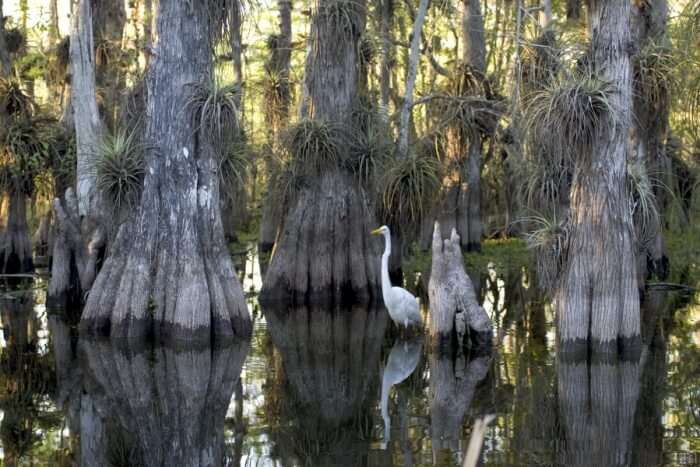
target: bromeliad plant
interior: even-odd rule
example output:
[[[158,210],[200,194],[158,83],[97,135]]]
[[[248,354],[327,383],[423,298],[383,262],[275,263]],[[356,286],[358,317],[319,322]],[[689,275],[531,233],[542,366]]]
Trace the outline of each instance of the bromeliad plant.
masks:
[[[526,119],[527,125],[526,129],[533,145],[543,145],[549,142],[547,149],[557,157],[576,157],[584,155],[598,137],[601,129],[616,123],[620,110],[615,108],[609,97],[616,91],[614,84],[601,79],[590,71],[584,70],[574,72],[556,80],[551,84],[527,97]]]
[[[137,139],[137,132],[120,130],[113,134],[106,133],[98,144],[94,168],[97,188],[116,211],[121,212],[123,208],[133,207],[138,201],[141,191],[145,173],[144,146]]]
[[[191,84],[192,92],[187,102],[186,107],[191,114],[197,128],[212,146],[219,157],[223,157],[224,154],[239,137],[240,130],[238,118],[238,104],[240,97],[240,87],[236,85],[222,85],[212,78],[210,82]]]

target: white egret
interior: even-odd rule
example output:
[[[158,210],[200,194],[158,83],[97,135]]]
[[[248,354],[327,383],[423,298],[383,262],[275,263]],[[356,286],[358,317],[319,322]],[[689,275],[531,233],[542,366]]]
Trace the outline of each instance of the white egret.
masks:
[[[399,326],[402,324],[407,328],[410,326],[421,324],[422,320],[419,308],[419,302],[412,294],[403,288],[392,286],[389,276],[388,264],[391,251],[391,240],[390,229],[386,226],[382,226],[370,232],[373,235],[383,235],[385,239],[385,250],[382,256],[381,265],[381,270],[382,292],[384,303],[392,320]]]

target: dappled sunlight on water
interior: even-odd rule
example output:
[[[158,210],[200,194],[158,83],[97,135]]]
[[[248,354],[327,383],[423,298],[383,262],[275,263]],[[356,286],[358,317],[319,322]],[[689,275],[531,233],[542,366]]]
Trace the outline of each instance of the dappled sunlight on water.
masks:
[[[216,349],[122,348],[103,342],[79,341],[76,329],[59,316],[46,313],[42,288],[24,283],[25,293],[13,292],[0,301],[2,324],[0,364],[0,455],[6,465],[132,465],[351,466],[458,466],[464,457],[472,427],[476,418],[494,413],[495,421],[487,428],[480,460],[483,465],[698,465],[700,448],[700,307],[677,295],[657,296],[647,302],[659,309],[645,312],[646,349],[638,360],[621,362],[556,361],[553,314],[524,271],[499,271],[492,267],[476,279],[483,305],[493,320],[496,345],[494,352],[435,353],[423,336],[401,336],[383,309],[339,308],[259,309],[255,297],[261,278],[254,250],[248,250],[240,267],[255,323],[252,339]]]

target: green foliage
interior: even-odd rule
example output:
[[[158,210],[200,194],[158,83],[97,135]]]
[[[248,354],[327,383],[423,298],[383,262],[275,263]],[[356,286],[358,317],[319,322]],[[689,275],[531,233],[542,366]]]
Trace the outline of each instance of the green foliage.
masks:
[[[436,110],[439,120],[435,128],[440,132],[451,129],[456,129],[460,139],[464,142],[486,136],[492,136],[497,128],[498,122],[505,111],[504,103],[494,94],[488,79],[470,65],[458,63],[454,74],[448,82],[443,93],[435,96]]]
[[[534,92],[527,97],[526,120],[527,131],[533,145],[541,145],[547,147],[552,153],[562,157],[582,156],[585,152],[600,135],[601,130],[616,123],[620,110],[615,108],[611,101],[610,96],[617,91],[614,85],[601,79],[589,71],[578,71],[557,80],[540,90]]]
[[[666,44],[660,44],[656,42],[649,42],[633,57],[635,97],[642,100],[654,109],[664,109],[668,106],[669,94],[670,90],[675,88],[675,71],[678,64],[670,47]]]
[[[236,191],[236,189],[242,187],[245,183],[247,176],[248,169],[253,158],[251,152],[251,148],[244,137],[233,143],[220,161],[219,168],[219,177],[221,188],[221,193],[225,196],[231,197]]]
[[[359,103],[355,108],[352,116],[353,128],[352,136],[348,142],[348,164],[360,183],[366,186],[372,186],[375,182],[381,167],[385,165],[388,160],[394,156],[395,146],[392,137],[392,130],[385,116],[380,114],[375,107],[368,103]]]
[[[94,167],[97,188],[117,212],[125,208],[133,207],[140,196],[145,171],[144,148],[136,139],[136,131],[129,132],[121,130],[114,134],[106,133],[98,144]]]
[[[0,105],[5,111],[9,115],[14,118],[26,118],[36,113],[36,106],[32,98],[26,94],[20,81],[15,79],[0,79]]]
[[[630,198],[630,212],[634,219],[634,224],[638,230],[638,236],[637,241],[642,245],[646,245],[653,240],[657,232],[657,228],[660,224],[660,214],[657,208],[657,204],[654,189],[654,183],[646,170],[644,164],[632,163],[628,163],[626,180],[627,188]],[[658,186],[660,182],[658,180],[655,185]]]
[[[298,176],[316,176],[328,169],[341,167],[346,158],[347,137],[340,125],[315,119],[303,119],[296,124],[289,127],[285,132],[282,138],[282,143],[289,156],[293,173]]]
[[[556,36],[553,30],[549,29],[532,42],[525,43],[521,50],[522,84],[525,92],[535,88],[540,88],[547,85],[556,79],[556,75],[560,67],[560,56],[561,52],[557,46]]]
[[[0,102],[7,111],[8,117],[5,121],[5,126],[0,132],[0,186],[1,190],[7,190],[29,194],[34,190],[34,179],[49,166],[52,154],[52,132],[55,124],[53,120],[39,113],[35,104],[24,92],[19,82],[15,81],[1,80],[0,85]]]
[[[533,251],[538,275],[539,286],[544,290],[550,292],[555,288],[566,261],[569,234],[568,223],[555,218],[551,219],[540,215],[535,215],[525,219],[529,225],[533,226],[532,230],[525,235],[525,241],[529,249]]]
[[[267,107],[266,116],[272,116],[273,119],[281,118],[286,113],[291,97],[291,83],[289,77],[286,73],[282,73],[269,69],[265,71],[262,86],[263,101]],[[276,125],[282,122],[267,121],[270,125]]]
[[[186,104],[186,108],[191,112],[198,130],[203,134],[214,148],[219,156],[223,156],[224,153],[237,138],[240,130],[238,119],[238,101],[240,97],[240,89],[238,85],[221,85],[216,80],[191,84],[192,92]]]
[[[380,186],[383,187],[382,200],[383,217],[395,222],[415,224],[420,220],[427,211],[440,189],[441,173],[441,167],[438,159],[422,153],[415,153],[403,158],[391,158],[383,165]]]

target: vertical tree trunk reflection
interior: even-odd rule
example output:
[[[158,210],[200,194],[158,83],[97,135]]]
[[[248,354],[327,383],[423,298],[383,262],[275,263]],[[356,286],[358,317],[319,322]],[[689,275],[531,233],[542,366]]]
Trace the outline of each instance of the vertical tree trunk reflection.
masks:
[[[560,413],[564,442],[560,463],[571,466],[625,466],[631,463],[634,421],[640,387],[640,375],[643,364],[642,359],[633,361],[598,361],[588,362],[584,360],[560,361],[558,365],[558,392]]]

